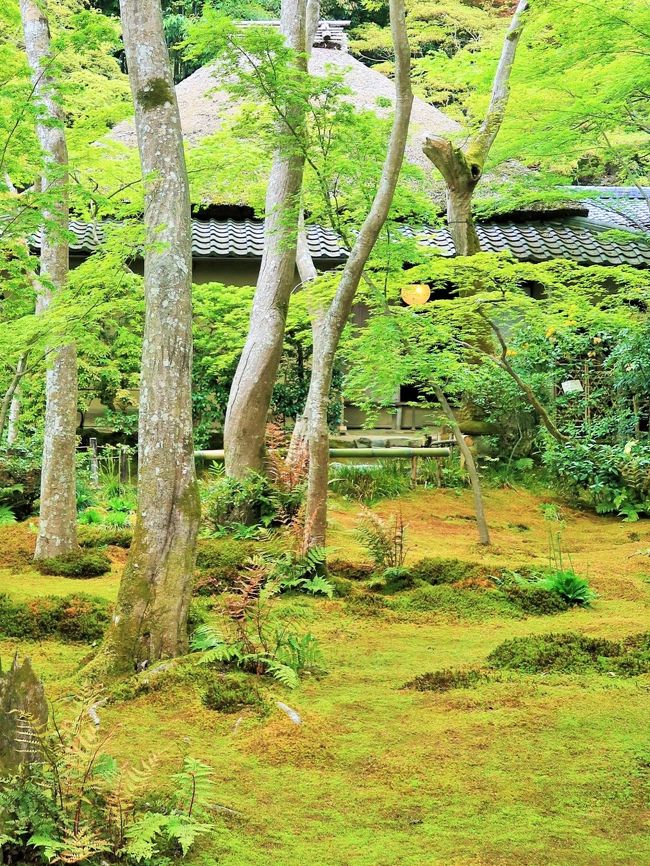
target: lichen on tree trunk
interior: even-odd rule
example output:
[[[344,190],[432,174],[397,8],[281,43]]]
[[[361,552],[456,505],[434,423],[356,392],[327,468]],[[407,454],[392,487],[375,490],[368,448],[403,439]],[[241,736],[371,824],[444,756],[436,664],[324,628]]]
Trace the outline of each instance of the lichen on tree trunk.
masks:
[[[41,313],[50,305],[54,292],[62,289],[68,280],[69,250],[65,235],[68,225],[68,161],[63,112],[51,73],[51,56],[49,27],[43,4],[32,0],[19,0],[26,52],[31,70],[35,97],[40,113],[36,129],[44,160],[44,170],[41,186],[44,191],[57,191],[57,203],[52,210],[44,214],[44,224],[41,231],[40,269],[37,286],[36,313]],[[45,389],[46,401],[42,466],[39,529],[35,553],[36,560],[76,550],[76,486],[75,477],[77,401],[77,360],[74,344],[55,348],[49,355]]]
[[[126,55],[135,107],[136,129],[145,188],[145,317],[139,409],[138,457],[138,505],[132,546],[121,582],[113,620],[95,668],[117,673],[131,671],[147,662],[180,654],[187,650],[187,619],[191,595],[200,507],[194,461],[191,395],[192,341],[191,274],[192,270],[190,202],[179,113],[163,31],[160,0],[121,0],[120,5]]]

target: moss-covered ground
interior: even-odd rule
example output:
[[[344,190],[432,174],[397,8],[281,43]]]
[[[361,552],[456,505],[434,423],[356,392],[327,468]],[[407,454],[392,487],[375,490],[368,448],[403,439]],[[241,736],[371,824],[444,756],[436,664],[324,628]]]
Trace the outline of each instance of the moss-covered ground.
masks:
[[[562,549],[577,572],[587,577],[600,596],[590,609],[575,609],[555,616],[466,618],[451,610],[361,616],[344,600],[307,600],[312,616],[309,626],[321,642],[328,674],[307,680],[292,693],[265,679],[261,686],[272,708],[268,715],[218,713],[203,706],[197,692],[184,682],[102,708],[102,725],[116,729],[109,750],[123,761],[158,753],[155,787],[164,788],[185,753],[213,766],[220,801],[227,809],[218,818],[220,830],[191,853],[190,864],[233,866],[568,866],[643,866],[650,863],[650,675],[624,679],[608,675],[501,675],[471,688],[439,692],[404,691],[403,684],[424,671],[482,665],[490,651],[507,638],[542,632],[576,631],[593,636],[618,638],[650,628],[650,522],[632,524],[563,509]],[[425,556],[456,557],[501,567],[547,564],[549,535],[561,526],[543,513],[544,499],[522,490],[488,490],[486,500],[495,545],[488,553],[477,547],[469,494],[427,490],[375,508],[384,515],[401,508],[409,532],[409,559]],[[0,639],[0,657],[16,651],[29,655],[53,697],[69,692],[89,646]],[[124,554],[114,550],[115,566],[111,575],[86,581],[43,577],[15,564],[0,571],[2,590],[19,599],[81,591],[114,599]],[[360,508],[337,501],[332,507],[330,544],[341,559],[362,559],[363,553],[354,536]],[[304,724],[297,726],[273,703],[281,699],[299,712]],[[18,529],[2,529],[2,544],[9,557],[7,538]]]

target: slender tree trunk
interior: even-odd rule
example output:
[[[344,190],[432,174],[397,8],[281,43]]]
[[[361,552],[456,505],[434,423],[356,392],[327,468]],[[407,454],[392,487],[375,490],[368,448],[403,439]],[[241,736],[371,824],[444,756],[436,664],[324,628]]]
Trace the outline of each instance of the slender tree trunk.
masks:
[[[434,391],[448,421],[460,450],[464,458],[473,493],[476,517],[479,536],[479,543],[483,545],[490,545],[490,539],[489,530],[485,513],[479,476],[472,452],[467,444],[457,421],[444,393],[440,387],[435,387]]]
[[[15,392],[10,405],[7,430],[7,446],[12,447],[15,443],[18,436],[18,429],[21,407],[19,385]]]
[[[54,292],[62,289],[68,280],[69,252],[65,235],[68,225],[68,158],[64,126],[63,110],[56,97],[54,82],[50,70],[51,61],[49,28],[44,3],[33,0],[19,0],[26,51],[32,74],[35,95],[41,115],[37,124],[37,134],[45,161],[45,170],[42,182],[43,191],[56,189],[58,203],[51,212],[46,213],[41,235],[39,287],[36,312],[41,313],[50,305]],[[77,548],[76,531],[76,486],[75,479],[77,396],[77,362],[75,345],[68,345],[51,352],[46,377],[46,402],[42,464],[39,530],[34,558],[40,559],[71,552]]]
[[[294,465],[299,461],[307,443],[308,429],[308,417],[313,398],[313,377],[312,375],[303,413],[296,420],[292,433],[287,455],[288,465]],[[296,263],[300,279],[301,285],[305,286],[314,281],[318,275],[310,253],[304,220],[304,214],[301,210],[299,221],[296,256]],[[316,354],[316,326],[318,319],[318,311],[314,311],[312,315],[312,347],[312,368]]]
[[[15,372],[4,395],[0,408],[0,437],[2,436],[5,426],[8,420],[9,424],[7,439],[7,444],[10,445],[15,441],[15,424],[16,426],[20,406],[17,395],[20,382],[25,373],[26,367],[26,355],[21,355],[17,364]]]
[[[494,79],[490,103],[479,130],[462,145],[457,146],[445,138],[434,135],[426,137],[423,146],[424,153],[441,173],[446,185],[447,223],[458,256],[470,256],[480,251],[480,244],[472,215],[472,199],[474,191],[483,174],[484,165],[504,119],[510,92],[509,82],[528,7],[528,0],[519,0],[505,38],[500,58]]]
[[[136,130],[145,188],[145,320],[139,412],[138,469],[138,506],[132,546],[122,580],[112,624],[98,662],[113,673],[126,672],[151,661],[184,653],[187,649],[187,618],[191,595],[200,507],[194,464],[191,401],[192,332],[191,286],[192,268],[190,203],[179,113],[164,36],[160,0],[121,0],[120,5],[126,58],[135,108]]]
[[[355,295],[365,266],[387,217],[398,180],[406,144],[413,97],[410,80],[410,51],[406,30],[404,0],[390,0],[391,31],[395,55],[395,78],[396,102],[391,134],[378,188],[369,212],[360,229],[345,265],[333,299],[328,308],[318,313],[318,325],[314,332],[315,336],[310,392],[309,429],[309,468],[305,523],[305,548],[322,545],[326,538],[328,433],[327,420],[327,407],[335,356],[343,330],[350,314]]]
[[[268,412],[282,352],[287,312],[291,293],[295,285],[297,231],[304,164],[304,156],[295,142],[291,144],[291,135],[284,121],[278,119],[278,137],[281,142],[275,153],[267,191],[265,210],[264,249],[251,315],[248,336],[231,386],[224,428],[225,467],[228,476],[241,478],[251,471],[261,471],[263,467],[264,441]],[[300,53],[298,63],[306,72],[307,64],[307,49],[311,49],[314,27],[314,7],[316,24],[318,17],[317,4],[311,3],[308,10],[306,0],[282,0],[281,29],[289,46]],[[292,126],[299,128],[304,121],[304,111],[296,107]]]

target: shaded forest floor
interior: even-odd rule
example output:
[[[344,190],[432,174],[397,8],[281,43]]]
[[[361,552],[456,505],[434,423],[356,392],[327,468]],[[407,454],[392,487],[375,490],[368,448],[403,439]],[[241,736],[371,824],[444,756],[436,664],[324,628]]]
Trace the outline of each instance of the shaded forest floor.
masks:
[[[488,553],[477,547],[469,493],[425,490],[375,508],[381,515],[401,510],[408,527],[409,560],[425,556],[454,557],[497,567],[546,566],[550,534],[562,530],[562,552],[600,594],[593,606],[550,616],[514,617],[480,607],[421,610],[397,606],[365,610],[350,598],[303,600],[309,627],[321,643],[327,672],[291,692],[266,679],[259,684],[271,709],[264,716],[251,711],[227,715],[206,708],[192,685],[177,683],[101,708],[102,725],[115,730],[109,751],[124,762],[156,752],[159,756],[154,787],[164,789],[186,753],[213,766],[219,801],[230,810],[218,818],[219,831],[193,851],[187,862],[200,866],[425,866],[641,866],[650,862],[650,741],[648,734],[650,675],[626,679],[606,674],[503,674],[472,687],[440,693],[403,690],[405,682],[426,671],[484,665],[486,657],[501,641],[520,635],[570,631],[614,639],[650,629],[650,521],[631,524],[561,508],[562,523],[547,518],[557,511],[543,507],[549,500],[526,491],[490,490],[485,497],[495,545]],[[10,538],[25,529],[9,527],[0,531],[0,586],[13,598],[29,599],[45,594],[65,595],[79,591],[114,600],[125,552],[113,549],[114,567],[110,576],[82,581],[44,576],[11,568]],[[0,656],[6,660],[15,650],[30,656],[52,699],[74,689],[76,671],[92,649],[81,644],[0,639]],[[338,558],[361,561],[364,554],[355,537],[360,507],[337,500],[332,507],[330,543]],[[297,709],[304,721],[299,727],[275,706],[278,699]]]

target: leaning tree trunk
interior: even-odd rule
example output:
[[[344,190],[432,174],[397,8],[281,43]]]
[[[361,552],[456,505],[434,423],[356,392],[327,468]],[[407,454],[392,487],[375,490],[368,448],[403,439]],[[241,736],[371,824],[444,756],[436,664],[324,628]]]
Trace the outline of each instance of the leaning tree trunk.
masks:
[[[138,469],[138,506],[132,546],[120,586],[114,617],[98,663],[113,673],[131,671],[157,659],[179,655],[187,650],[187,621],[192,585],[200,506],[194,465],[191,396],[192,330],[191,288],[192,268],[190,203],[180,120],[163,28],[160,0],[120,0],[125,51],[135,108],[136,132],[145,187],[145,215],[146,241],[144,281],[145,317],[139,410]]]
[[[413,97],[410,81],[410,50],[406,30],[404,0],[390,0],[391,31],[395,54],[395,78],[396,102],[391,134],[378,188],[369,212],[358,233],[344,268],[332,302],[327,309],[318,313],[318,326],[314,330],[314,347],[310,393],[311,404],[308,415],[309,435],[309,469],[305,521],[304,547],[308,549],[323,544],[326,538],[328,437],[327,409],[335,356],[343,330],[350,314],[355,295],[365,266],[388,215],[399,176],[406,144]]]
[[[54,293],[62,289],[68,280],[69,252],[65,236],[68,226],[68,158],[65,134],[63,109],[57,99],[51,71],[50,35],[44,4],[35,0],[19,0],[26,52],[31,70],[36,104],[40,112],[36,132],[46,162],[42,185],[43,192],[55,192],[57,204],[45,214],[41,237],[39,286],[36,311],[43,312],[50,304]],[[45,386],[46,401],[42,463],[39,530],[34,558],[42,559],[74,551],[77,547],[76,530],[76,489],[75,472],[77,404],[77,362],[75,345],[67,345],[50,353]]]
[[[304,156],[296,142],[276,148],[268,186],[265,207],[264,250],[251,313],[248,336],[231,386],[224,429],[225,469],[228,476],[241,478],[251,471],[262,471],[263,465],[265,431],[272,393],[282,352],[287,312],[291,293],[295,285],[297,230],[304,165]],[[299,52],[296,62],[305,72],[314,29],[314,17],[317,25],[318,5],[304,0],[282,0],[281,29],[289,46]],[[278,138],[286,142],[304,122],[304,109],[292,108],[291,124],[278,119]]]
[[[465,143],[457,146],[445,138],[433,135],[426,137],[423,146],[424,153],[441,173],[446,186],[447,222],[457,255],[470,256],[480,252],[480,244],[472,214],[472,199],[474,191],[483,174],[484,165],[504,119],[510,92],[509,82],[528,7],[528,0],[519,0],[505,38],[498,66],[495,74],[489,107],[477,133],[469,137]]]
[[[466,442],[459,425],[443,391],[440,387],[434,387],[435,394],[448,421],[465,462],[474,497],[475,511],[479,536],[479,543],[486,546],[490,545],[490,535],[484,508],[479,475],[472,452]]]

